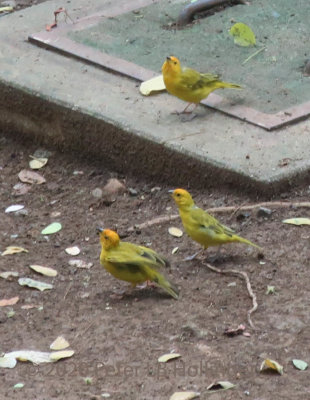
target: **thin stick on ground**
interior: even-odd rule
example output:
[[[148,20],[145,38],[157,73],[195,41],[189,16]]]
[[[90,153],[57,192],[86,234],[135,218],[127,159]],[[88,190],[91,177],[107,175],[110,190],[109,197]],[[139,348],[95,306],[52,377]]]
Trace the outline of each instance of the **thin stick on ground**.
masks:
[[[251,314],[256,311],[258,307],[257,300],[255,293],[253,292],[249,278],[246,272],[232,269],[226,270],[224,271],[217,268],[213,266],[208,263],[202,262],[202,264],[212,271],[223,275],[223,274],[227,275],[227,274],[241,277],[245,280],[247,289],[250,296],[252,300],[253,306],[249,311],[248,309],[247,316],[248,322],[251,328],[254,330],[256,329],[251,319]]]
[[[310,208],[310,202],[286,202],[277,201],[273,202],[263,202],[251,205],[236,206],[218,207],[214,208],[210,208],[205,211],[215,213],[220,213],[233,212],[233,216],[237,211],[247,211],[252,210],[259,207],[282,208],[288,208],[292,207],[297,208]],[[165,215],[157,217],[149,221],[129,227],[127,231],[128,233],[133,232],[137,230],[141,230],[152,226],[167,223],[174,220],[179,218],[178,213],[173,215]]]

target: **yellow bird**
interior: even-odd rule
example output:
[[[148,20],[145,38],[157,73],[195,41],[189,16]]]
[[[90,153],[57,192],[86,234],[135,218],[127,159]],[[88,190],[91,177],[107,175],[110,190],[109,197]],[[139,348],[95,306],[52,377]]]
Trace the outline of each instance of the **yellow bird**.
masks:
[[[226,243],[235,242],[245,243],[260,249],[260,247],[250,241],[235,234],[233,230],[223,225],[215,218],[200,208],[196,206],[189,192],[183,189],[178,188],[173,191],[170,191],[174,200],[178,207],[180,216],[186,233],[195,241],[202,245],[206,249],[213,246],[219,246]],[[194,258],[196,254],[191,258]]]
[[[100,262],[108,272],[112,274],[117,279],[130,282],[133,288],[138,284],[148,281],[154,282],[172,296],[173,298],[178,299],[178,291],[174,284],[168,281],[160,271],[163,268],[169,266],[169,262],[164,258],[151,249],[146,247],[140,246],[127,242],[120,241],[119,235],[115,232],[111,230],[98,228],[102,248],[100,256]]]
[[[212,92],[215,90],[223,88],[242,89],[242,87],[236,84],[224,82],[220,80],[218,75],[206,73],[200,73],[194,69],[186,68],[182,68],[179,59],[173,56],[167,57],[162,67],[163,78],[167,91],[171,94],[189,103],[181,113],[188,113],[187,108],[194,103],[195,107]]]

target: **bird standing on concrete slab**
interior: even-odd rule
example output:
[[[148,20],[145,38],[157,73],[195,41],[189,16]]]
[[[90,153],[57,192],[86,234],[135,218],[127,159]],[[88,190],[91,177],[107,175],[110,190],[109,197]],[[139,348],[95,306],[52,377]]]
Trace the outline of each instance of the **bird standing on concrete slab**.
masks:
[[[186,110],[190,105],[194,103],[195,107],[212,92],[215,90],[223,88],[242,89],[240,85],[224,82],[220,80],[218,75],[206,73],[202,73],[190,68],[182,68],[179,59],[173,56],[168,56],[162,67],[162,72],[165,85],[168,92],[173,95],[189,103],[180,114],[187,113],[193,113]]]

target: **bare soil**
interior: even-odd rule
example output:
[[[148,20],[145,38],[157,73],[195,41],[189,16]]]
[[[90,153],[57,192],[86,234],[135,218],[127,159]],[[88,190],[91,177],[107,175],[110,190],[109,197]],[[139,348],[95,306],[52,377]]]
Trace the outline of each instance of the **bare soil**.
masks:
[[[2,137],[0,152],[1,252],[9,245],[25,247],[29,252],[0,257],[0,271],[17,271],[20,277],[29,277],[54,284],[54,288],[43,292],[18,285],[18,278],[0,279],[0,299],[19,296],[19,302],[13,306],[0,308],[1,352],[25,349],[49,351],[49,346],[57,336],[64,335],[75,352],[73,357],[53,364],[37,365],[19,362],[14,369],[1,369],[1,399],[101,399],[103,393],[108,393],[113,400],[135,400],[168,399],[176,391],[187,390],[201,392],[201,399],[306,399],[310,392],[309,371],[297,371],[291,363],[296,358],[310,362],[309,345],[309,289],[309,248],[310,232],[307,226],[300,227],[282,224],[284,218],[310,215],[310,209],[275,209],[269,218],[258,217],[256,209],[250,213],[226,213],[216,216],[224,223],[264,248],[263,260],[254,249],[240,244],[224,246],[216,266],[223,270],[232,268],[247,272],[258,301],[258,310],[251,316],[258,330],[252,331],[247,324],[247,312],[252,305],[243,281],[236,277],[219,275],[206,269],[201,260],[183,261],[199,247],[186,236],[175,238],[168,234],[168,227],[172,225],[182,228],[181,221],[159,225],[128,234],[128,227],[164,215],[176,214],[176,209],[167,192],[171,187],[115,174],[105,169],[99,161],[85,160],[76,154],[61,154],[51,149],[48,164],[39,171],[46,179],[46,184],[32,186],[27,194],[16,196],[13,187],[19,182],[17,174],[23,169],[29,168],[28,163],[38,146],[15,139]],[[151,247],[169,258],[173,266],[168,277],[180,287],[181,298],[176,301],[157,288],[138,289],[121,299],[113,299],[113,293],[126,287],[126,283],[115,280],[99,264],[100,247],[96,233],[97,225],[117,229],[123,239]],[[212,192],[191,190],[197,204],[205,208],[253,203],[261,201],[219,190]],[[109,205],[91,194],[94,189],[103,187],[110,177],[116,177],[138,192],[135,196],[126,191]],[[285,367],[283,375],[258,372],[261,362],[267,357],[276,360]],[[227,380],[237,385],[235,389],[213,394],[205,394],[208,385],[217,380]],[[278,200],[300,201],[309,199],[309,187],[279,196]],[[30,263],[54,268],[59,272],[55,278],[40,276],[29,268]],[[227,328],[234,328],[244,323],[250,336],[226,337],[223,332]],[[40,230],[53,221],[61,221],[63,228],[56,234],[44,237]],[[182,358],[163,365],[156,362],[159,356],[172,351],[180,353]],[[90,269],[80,269],[68,264],[72,257],[94,264]],[[24,204],[26,213],[4,213],[5,208],[13,204]],[[73,257],[65,253],[65,249],[74,245],[80,246],[81,255]],[[267,285],[275,286],[275,294],[266,294]],[[23,389],[12,389],[17,382],[25,383]],[[29,310],[21,307],[30,304],[37,306]],[[170,254],[175,247],[180,248],[176,254]],[[208,256],[212,256],[216,250],[209,249]]]

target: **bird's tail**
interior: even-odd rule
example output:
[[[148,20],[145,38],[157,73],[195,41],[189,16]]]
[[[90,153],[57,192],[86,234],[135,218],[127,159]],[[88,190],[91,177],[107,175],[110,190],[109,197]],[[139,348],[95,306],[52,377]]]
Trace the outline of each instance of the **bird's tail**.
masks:
[[[240,87],[240,85],[226,82],[220,82],[220,83],[219,87],[222,88],[226,88],[239,89],[243,89],[241,85]]]
[[[158,274],[154,280],[159,286],[174,298],[177,299],[179,298],[179,292],[175,285],[169,281],[163,276],[159,274]]]
[[[262,248],[261,247],[246,239],[236,235],[233,236],[236,236],[236,241],[250,245],[258,249],[262,250]]]

